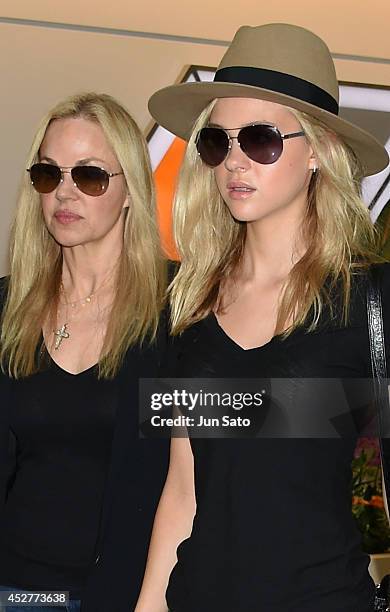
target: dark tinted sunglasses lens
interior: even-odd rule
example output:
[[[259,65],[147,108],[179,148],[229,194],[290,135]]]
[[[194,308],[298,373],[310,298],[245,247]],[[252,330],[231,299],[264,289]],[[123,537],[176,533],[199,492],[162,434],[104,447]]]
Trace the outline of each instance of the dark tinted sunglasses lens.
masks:
[[[50,193],[57,187],[61,179],[61,171],[59,167],[51,164],[37,163],[32,166],[30,170],[30,178],[34,187],[38,193]]]
[[[283,141],[278,131],[269,126],[263,125],[256,125],[242,128],[239,133],[238,140],[241,148],[248,157],[254,161],[261,164],[271,164],[277,161],[283,150]]]
[[[216,128],[204,128],[200,130],[197,139],[197,144],[196,144],[199,155],[204,163],[212,167],[219,165],[225,158],[229,149],[229,140],[227,134],[222,129]]]
[[[98,196],[103,194],[107,189],[109,182],[109,174],[104,170],[94,166],[75,166],[71,172],[73,181],[82,192],[91,196]]]

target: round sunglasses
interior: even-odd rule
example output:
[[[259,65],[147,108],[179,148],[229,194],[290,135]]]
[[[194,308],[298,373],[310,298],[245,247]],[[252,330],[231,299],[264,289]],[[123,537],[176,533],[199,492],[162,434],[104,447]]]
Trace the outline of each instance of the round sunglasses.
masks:
[[[63,174],[70,173],[74,184],[84,194],[96,197],[105,193],[108,187],[110,178],[123,174],[123,171],[115,173],[110,173],[103,169],[95,166],[87,165],[83,165],[72,167],[60,167],[56,165],[47,163],[35,163],[27,171],[30,175],[31,182],[37,192],[42,194],[46,194],[54,191],[63,179]]]
[[[277,161],[280,157],[283,151],[283,141],[287,139],[303,136],[306,134],[302,131],[286,134],[282,134],[275,126],[264,124],[254,124],[239,128],[228,128],[224,129],[217,127],[204,127],[198,133],[196,139],[196,146],[198,154],[204,163],[211,167],[216,167],[224,161],[232,147],[232,141],[236,139],[241,149],[251,160],[261,164],[271,164]],[[232,137],[227,133],[227,130],[239,129],[238,136]]]

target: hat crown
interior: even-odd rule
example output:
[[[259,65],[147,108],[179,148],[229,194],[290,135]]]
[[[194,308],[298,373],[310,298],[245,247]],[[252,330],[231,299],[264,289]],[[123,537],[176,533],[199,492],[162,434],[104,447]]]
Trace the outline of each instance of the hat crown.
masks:
[[[242,26],[237,32],[229,48],[223,57],[218,69],[233,67],[249,67],[278,72],[283,74],[290,75],[308,82],[325,91],[338,102],[339,98],[339,89],[334,64],[329,50],[325,43],[316,35],[302,27],[286,24],[277,23],[253,27],[249,26]]]

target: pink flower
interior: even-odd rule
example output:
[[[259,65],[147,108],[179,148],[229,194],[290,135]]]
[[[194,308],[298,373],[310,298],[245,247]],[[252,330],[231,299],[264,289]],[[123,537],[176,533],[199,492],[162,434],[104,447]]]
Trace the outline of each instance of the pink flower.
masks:
[[[364,452],[367,458],[367,466],[380,466],[380,451],[379,442],[378,438],[359,438],[356,445],[354,453],[354,457],[355,459],[359,458],[362,452]]]

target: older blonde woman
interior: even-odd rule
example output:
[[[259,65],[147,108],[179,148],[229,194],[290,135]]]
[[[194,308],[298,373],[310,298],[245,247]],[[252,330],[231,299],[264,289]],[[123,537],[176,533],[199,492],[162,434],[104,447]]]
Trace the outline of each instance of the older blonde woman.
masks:
[[[161,347],[159,321],[165,287],[165,268],[156,225],[154,191],[146,143],[138,127],[124,107],[108,95],[88,93],[63,100],[44,117],[38,129],[29,154],[12,233],[10,276],[2,281],[3,304],[0,357],[10,396],[4,404],[8,418],[3,420],[2,441],[9,439],[13,448],[9,470],[3,479],[6,488],[0,520],[0,584],[9,591],[21,590],[70,591],[70,610],[80,609],[80,598],[90,578],[101,587],[91,589],[83,609],[107,610],[105,599],[109,591],[111,604],[117,610],[127,610],[138,593],[155,501],[161,487],[165,458],[163,445],[145,446],[137,438],[137,393],[139,376],[153,376]],[[39,610],[39,599],[33,609]]]

